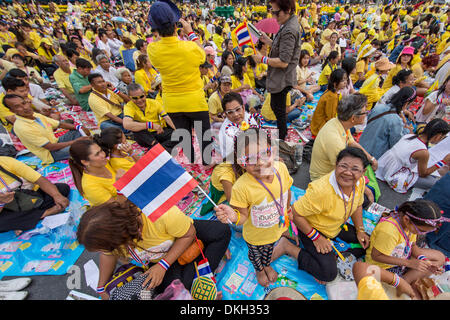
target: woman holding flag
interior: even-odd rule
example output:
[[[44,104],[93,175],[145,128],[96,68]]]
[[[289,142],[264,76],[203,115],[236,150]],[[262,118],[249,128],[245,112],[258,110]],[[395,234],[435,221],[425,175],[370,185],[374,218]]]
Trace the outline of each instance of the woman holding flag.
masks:
[[[264,32],[259,40],[271,46],[271,50],[268,57],[262,55],[258,53],[254,56],[256,60],[268,65],[266,85],[266,89],[271,95],[271,107],[277,119],[277,125],[279,132],[279,138],[284,140],[287,134],[286,103],[287,94],[291,88],[297,85],[297,81],[296,68],[298,64],[300,53],[300,28],[297,17],[295,14],[296,9],[294,0],[271,0],[271,11],[273,16],[281,26],[273,41]]]

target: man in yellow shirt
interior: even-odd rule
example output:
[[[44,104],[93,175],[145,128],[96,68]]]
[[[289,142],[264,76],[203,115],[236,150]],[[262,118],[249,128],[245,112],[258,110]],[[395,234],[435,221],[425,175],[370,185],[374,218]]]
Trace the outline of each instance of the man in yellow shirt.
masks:
[[[64,123],[34,112],[31,106],[31,101],[27,98],[23,98],[17,95],[6,95],[3,99],[4,106],[10,109],[16,116],[16,120],[14,123],[14,132],[28,150],[33,153],[42,160],[43,165],[70,158],[69,149],[73,142],[82,139],[90,139],[82,136],[90,135],[90,131],[78,125],[68,123]],[[71,130],[58,138],[55,137],[53,130],[59,128]]]
[[[177,142],[171,140],[172,133],[176,129],[171,119],[164,109],[161,103],[154,99],[147,99],[143,88],[138,84],[130,84],[128,87],[128,92],[132,100],[126,104],[124,108],[124,117],[123,124],[126,129],[132,131],[136,142],[142,146],[150,149],[154,144],[159,143],[170,153]]]
[[[71,68],[70,65],[69,60],[65,57],[61,55],[56,55],[53,57],[53,61],[59,68],[54,72],[53,76],[59,88],[64,95],[69,101],[73,105],[79,105],[79,104],[75,97],[73,88],[69,78],[70,74],[73,72],[74,68]]]
[[[3,45],[7,45],[13,47],[14,47],[17,40],[15,34],[11,32],[8,30],[8,26],[4,20],[0,21],[0,51],[2,52],[4,51],[2,47]]]
[[[125,134],[129,132],[123,128],[123,107],[124,100],[119,95],[108,88],[108,84],[101,74],[93,73],[88,76],[89,82],[93,88],[88,100],[89,106],[96,117],[100,129],[102,130],[108,127],[119,127]],[[109,83],[110,88],[117,92],[117,89],[113,89]]]

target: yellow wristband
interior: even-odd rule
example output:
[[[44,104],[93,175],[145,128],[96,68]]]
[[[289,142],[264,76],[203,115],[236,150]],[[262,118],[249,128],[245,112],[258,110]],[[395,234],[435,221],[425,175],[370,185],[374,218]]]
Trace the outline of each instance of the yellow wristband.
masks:
[[[233,210],[237,213],[237,217],[238,216],[236,223],[235,221],[235,225],[239,225],[238,224],[240,220],[240,211],[236,209]]]

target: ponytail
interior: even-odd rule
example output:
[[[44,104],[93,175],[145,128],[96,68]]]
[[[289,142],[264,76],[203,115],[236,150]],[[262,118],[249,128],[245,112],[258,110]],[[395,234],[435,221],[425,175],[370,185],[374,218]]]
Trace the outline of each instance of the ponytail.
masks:
[[[95,144],[95,142],[89,139],[90,140],[79,140],[74,142],[70,147],[69,151],[70,155],[69,164],[74,180],[75,185],[78,191],[83,195],[82,182],[82,178],[84,170],[84,166],[81,161],[88,161],[90,153],[90,149],[91,145]]]
[[[420,134],[425,135],[427,139],[427,147],[428,145],[428,141],[435,136],[439,134],[446,135],[449,131],[450,133],[450,126],[446,121],[442,119],[437,118],[432,120],[428,123]],[[415,134],[415,135],[409,138],[409,140],[416,139],[419,135],[419,134]]]

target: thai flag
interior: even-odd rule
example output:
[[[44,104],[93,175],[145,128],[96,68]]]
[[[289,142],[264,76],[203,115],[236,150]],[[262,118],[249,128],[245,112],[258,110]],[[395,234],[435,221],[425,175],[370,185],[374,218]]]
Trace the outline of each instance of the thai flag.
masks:
[[[237,38],[238,44],[239,46],[243,46],[243,45],[252,43],[252,40],[246,23],[244,22],[243,22],[235,29],[235,33]]]
[[[216,283],[216,280],[214,275],[209,264],[209,261],[205,258],[200,261],[199,262],[197,267],[198,273],[201,276],[209,277],[210,278]],[[194,278],[195,280],[197,277],[197,273],[195,273]]]
[[[153,147],[130,169],[114,184],[117,190],[142,210],[143,213],[153,222],[157,220],[160,216],[177,203],[188,193],[194,189],[199,183],[182,168],[159,143]]]

